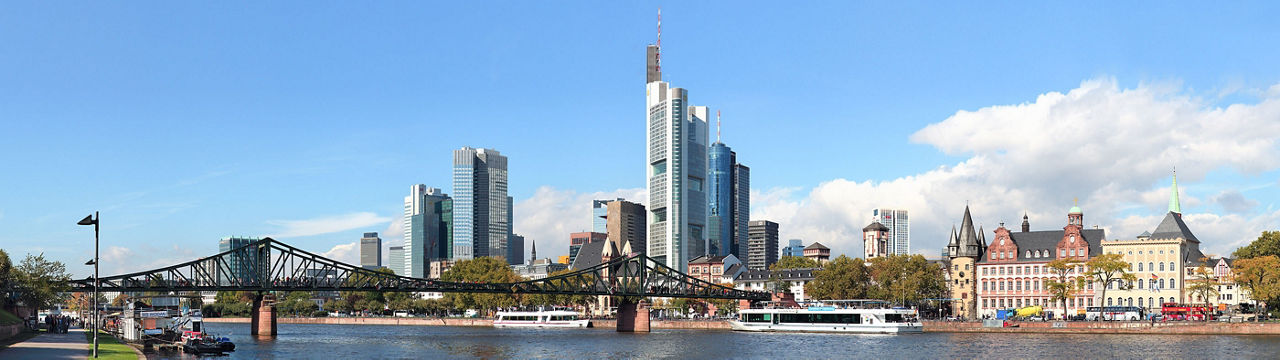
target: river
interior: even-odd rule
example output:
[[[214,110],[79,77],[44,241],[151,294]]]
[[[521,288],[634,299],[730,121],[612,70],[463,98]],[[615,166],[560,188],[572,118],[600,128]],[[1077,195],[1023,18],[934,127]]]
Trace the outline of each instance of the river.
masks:
[[[277,338],[256,339],[250,336],[248,323],[205,323],[208,331],[230,337],[238,349],[225,358],[264,359],[437,359],[460,358],[519,359],[644,359],[667,358],[690,359],[847,359],[854,358],[877,359],[1010,358],[1050,357],[1055,358],[1273,358],[1280,353],[1280,336],[1202,335],[1111,335],[933,333],[910,335],[880,335],[745,333],[722,330],[657,330],[651,333],[618,333],[611,329],[497,329],[485,327],[344,325],[279,324]],[[149,359],[195,359],[192,355],[150,353]]]

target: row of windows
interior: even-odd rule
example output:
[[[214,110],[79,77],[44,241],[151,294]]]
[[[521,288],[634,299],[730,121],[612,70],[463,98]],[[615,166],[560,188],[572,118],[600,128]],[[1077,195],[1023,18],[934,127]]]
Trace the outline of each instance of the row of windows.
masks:
[[[1005,299],[1004,298],[996,299],[983,298],[981,304],[982,308],[999,308],[1033,306],[1060,306],[1061,302],[1053,302],[1046,298],[1027,298]],[[1067,301],[1067,307],[1084,307],[1093,306],[1093,298],[1069,298]]]
[[[1165,289],[1167,285],[1168,289],[1177,289],[1177,283],[1172,279],[1167,279],[1167,283],[1166,283],[1166,279],[1149,279],[1146,281],[1138,280],[1130,283],[1128,287],[1139,289],[1144,289],[1144,284],[1147,284],[1145,288],[1152,290]],[[1114,289],[1117,282],[1108,283],[1108,289]]]
[[[1130,270],[1134,269],[1136,263],[1136,271],[1161,271],[1166,271],[1166,267],[1164,262],[1160,262],[1157,269],[1156,263],[1150,262],[1146,263],[1145,270],[1142,262],[1138,262],[1130,264]],[[1167,267],[1168,271],[1175,271],[1176,267],[1174,262],[1169,262]]]
[[[982,269],[982,275],[986,276],[993,275],[1037,275],[1042,273],[1047,274],[1051,273],[1047,270],[1042,270],[1043,265],[1028,265],[1016,266],[984,266]],[[1078,266],[1073,269],[1069,269],[1068,274],[1075,273],[1081,273],[1085,270],[1085,266]]]
[[[982,292],[989,292],[1000,291],[998,292],[1011,291],[1038,291],[1042,291],[1042,280],[1034,280],[1012,281],[1007,280],[1003,281],[982,281]],[[1093,283],[1088,283],[1086,289],[1093,290]],[[1075,281],[1074,279],[1069,281]]]

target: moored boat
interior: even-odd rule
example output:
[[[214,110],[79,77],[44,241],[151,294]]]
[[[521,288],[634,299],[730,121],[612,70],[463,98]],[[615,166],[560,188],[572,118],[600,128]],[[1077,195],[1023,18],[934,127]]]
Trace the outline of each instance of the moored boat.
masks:
[[[825,332],[886,334],[923,333],[923,326],[915,309],[866,306],[877,301],[845,300],[843,301],[828,301],[805,307],[792,308],[772,307],[745,309],[740,311],[737,319],[729,321],[731,328],[738,331],[771,332]]]
[[[584,319],[580,319],[577,312],[562,310],[554,310],[546,311],[541,310],[537,311],[512,311],[508,312],[504,311],[498,312],[496,318],[493,322],[493,326],[498,328],[521,327],[544,328],[588,328],[592,327],[590,320]]]

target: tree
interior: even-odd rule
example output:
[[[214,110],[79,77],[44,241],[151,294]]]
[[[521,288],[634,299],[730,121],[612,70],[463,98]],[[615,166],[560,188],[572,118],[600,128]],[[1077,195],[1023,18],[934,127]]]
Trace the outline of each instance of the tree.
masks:
[[[917,304],[926,299],[940,297],[945,290],[941,268],[930,263],[922,255],[890,255],[871,259],[868,268],[868,272],[872,286],[868,288],[867,294],[873,298],[889,301],[896,304],[909,305]]]
[[[818,268],[822,266],[815,260],[804,257],[792,256],[783,256],[776,262],[769,267],[769,269],[774,271],[787,269],[810,268]]]
[[[1237,259],[1244,259],[1268,256],[1280,256],[1280,231],[1263,231],[1258,238],[1249,244],[1236,250],[1232,255]]]
[[[1079,290],[1083,288],[1086,282],[1085,277],[1081,276],[1076,276],[1076,269],[1081,263],[1080,261],[1068,259],[1058,259],[1047,263],[1045,267],[1051,276],[1045,282],[1045,288],[1050,295],[1050,301],[1061,302],[1062,305],[1064,320],[1067,313],[1067,299],[1075,295]]]
[[[127,304],[128,300],[128,296],[120,292],[111,302],[111,306],[118,307],[123,307]]]
[[[492,283],[511,283],[519,281],[520,277],[509,267],[505,260],[498,258],[485,257],[460,261],[442,274],[442,281],[453,282]],[[486,294],[450,293],[445,295],[445,300],[458,309],[490,309],[513,306],[517,304],[516,298],[508,294]]]
[[[1124,260],[1122,254],[1103,254],[1090,259],[1086,264],[1087,269],[1085,275],[1091,280],[1101,286],[1101,298],[1106,300],[1106,292],[1113,282],[1118,284],[1122,289],[1127,288],[1137,277],[1133,274],[1128,272],[1129,268],[1129,264]],[[1103,316],[1098,316],[1097,320],[1101,320]]]
[[[1186,287],[1189,294],[1194,295],[1203,300],[1207,313],[1210,306],[1210,298],[1219,296],[1218,288],[1221,284],[1212,273],[1209,267],[1205,265],[1209,257],[1201,258],[1201,264],[1193,270],[1193,278]],[[1205,320],[1207,321],[1208,317],[1206,313]]]
[[[1265,303],[1269,305],[1280,298],[1280,258],[1272,254],[1267,256],[1239,259],[1234,262],[1234,273],[1236,283],[1248,290],[1255,303],[1255,308],[1260,308],[1261,304]]]
[[[25,305],[38,309],[47,309],[60,302],[70,288],[70,275],[66,273],[64,263],[46,260],[42,254],[33,256],[29,254],[17,267],[12,270],[14,282],[21,290],[18,297]]]
[[[336,299],[334,300],[326,301],[324,305],[323,309],[331,313],[341,313],[348,312],[352,309],[349,303],[342,299]]]
[[[827,264],[823,269],[814,272],[814,279],[805,285],[805,291],[811,298],[824,300],[843,299],[857,299],[866,297],[869,283],[869,277],[866,265],[861,258],[852,258],[842,255]]]

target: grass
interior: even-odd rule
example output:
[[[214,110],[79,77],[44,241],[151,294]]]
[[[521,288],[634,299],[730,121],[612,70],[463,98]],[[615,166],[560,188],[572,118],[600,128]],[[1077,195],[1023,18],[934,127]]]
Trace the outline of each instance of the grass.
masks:
[[[112,360],[136,360],[138,357],[133,348],[120,342],[120,341],[108,333],[100,332],[99,339],[98,358]],[[89,332],[85,332],[88,341],[92,344],[93,333]],[[92,347],[89,352],[89,356],[92,356]]]
[[[7,311],[0,309],[0,325],[22,324],[23,320],[15,315]]]

